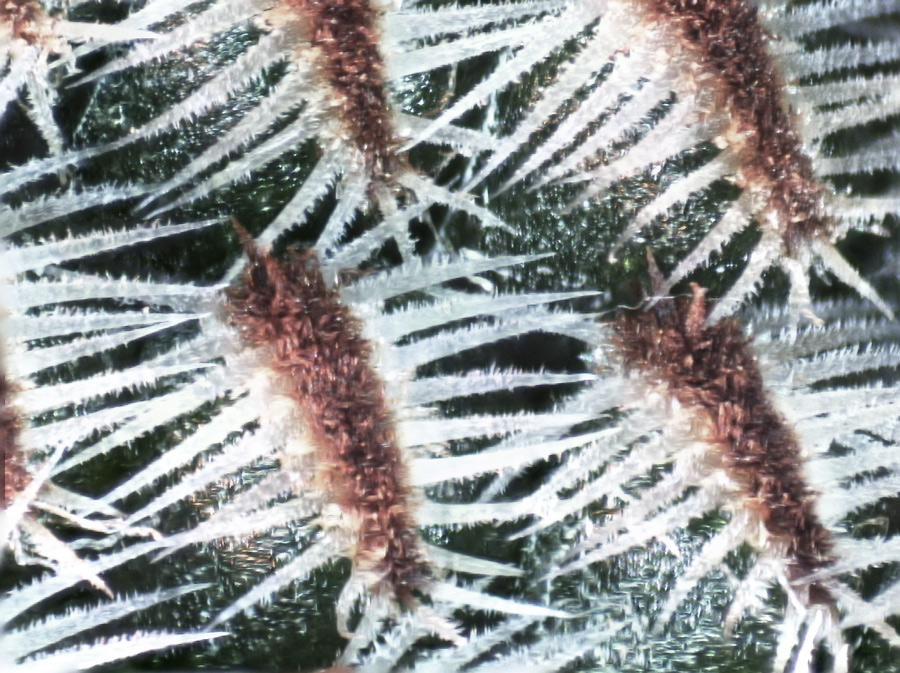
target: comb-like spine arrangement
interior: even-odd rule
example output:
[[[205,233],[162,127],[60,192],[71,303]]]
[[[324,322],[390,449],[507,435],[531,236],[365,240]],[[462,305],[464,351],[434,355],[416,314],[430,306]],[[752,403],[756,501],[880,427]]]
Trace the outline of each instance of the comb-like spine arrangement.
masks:
[[[442,417],[435,405],[524,387],[580,384],[594,378],[586,373],[559,374],[496,369],[427,376],[416,374],[424,366],[533,331],[578,336],[589,332],[581,315],[546,310],[544,304],[590,296],[584,292],[499,295],[455,291],[441,284],[528,261],[524,258],[412,261],[397,268],[347,281],[345,263],[359,255],[359,239],[338,247],[332,259],[319,263],[313,252],[288,252],[283,262],[246,239],[250,260],[237,286],[221,297],[226,318],[207,322],[189,350],[205,353],[211,367],[181,389],[167,393],[182,404],[161,403],[153,421],[159,426],[214,400],[220,408],[204,426],[107,495],[103,502],[116,503],[172,474],[184,474],[126,520],[126,525],[143,525],[188,497],[248,471],[261,470],[260,476],[198,524],[163,541],[171,553],[187,545],[254,536],[264,539],[274,529],[291,525],[306,541],[285,563],[220,612],[212,624],[219,624],[292,585],[305,582],[322,567],[344,556],[352,561],[352,572],[337,602],[339,631],[351,639],[342,658],[350,663],[381,633],[383,619],[411,611],[428,631],[451,643],[461,641],[451,619],[439,617],[430,606],[433,601],[534,615],[566,617],[562,611],[475,592],[453,578],[452,573],[516,577],[521,571],[504,563],[463,554],[422,541],[419,529],[446,525],[485,526],[496,520],[494,510],[479,503],[446,503],[427,495],[466,480],[551,458],[589,439],[561,439],[570,426],[593,419],[589,408],[566,413],[477,414]],[[471,455],[455,455],[450,446],[485,441],[498,436],[503,440]],[[364,609],[355,633],[350,633],[360,598]],[[199,467],[183,472],[200,458]],[[274,460],[278,469],[263,467]]]
[[[84,523],[115,507],[124,512],[73,548],[90,556],[78,577],[64,573],[18,589],[0,604],[15,619],[77,582],[156,551],[156,567],[184,568],[197,545],[207,564],[228,566],[269,552],[271,568],[257,560],[252,577],[222,571],[227,588],[190,584],[52,618],[44,648],[81,640],[75,622],[85,629],[204,589],[205,614],[190,616],[197,628],[228,623],[241,638],[270,599],[293,606],[290,619],[301,630],[336,621],[290,596],[332,595],[343,651],[337,663],[372,671],[514,670],[537,660],[548,670],[588,669],[596,663],[638,668],[659,664],[678,669],[676,616],[742,558],[754,560],[749,572],[735,572],[725,631],[741,629],[741,615],[776,615],[782,623],[768,659],[775,669],[810,670],[829,651],[839,668],[854,660],[843,632],[861,625],[896,646],[894,586],[882,578],[875,599],[845,578],[896,559],[892,538],[853,544],[853,511],[896,494],[888,424],[843,436],[840,404],[863,405],[873,416],[894,413],[895,388],[869,385],[896,362],[894,350],[858,346],[860,323],[831,324],[831,308],[811,301],[808,268],[822,266],[889,314],[891,308],[832,247],[850,227],[897,212],[896,200],[841,196],[827,178],[897,169],[896,141],[888,134],[846,158],[830,147],[841,130],[896,116],[894,37],[879,38],[865,19],[892,15],[891,2],[815,2],[793,9],[742,2],[541,2],[413,10],[353,0],[269,3],[216,1],[198,10],[156,0],[117,25],[149,39],[81,80],[107,96],[127,79],[192,68],[189,59],[232,48],[231,55],[139,122],[107,123],[105,140],[31,162],[0,176],[7,215],[34,223],[99,206],[220,216],[234,214],[232,196],[287,174],[287,197],[261,197],[244,244],[247,255],[221,277],[227,291],[177,284],[94,283],[72,268],[77,255],[41,256],[32,268],[60,280],[60,293],[87,281],[85,324],[105,324],[107,299],[148,305],[129,336],[98,330],[110,348],[169,328],[180,333],[140,365],[151,372],[146,398],[128,404],[124,422],[105,400],[85,418],[102,440],[61,458],[54,472],[76,474],[94,458],[166,433],[152,460],[78,511]],[[665,219],[679,203],[693,204],[731,182],[742,194],[717,200],[721,220],[655,289],[664,295],[752,222],[761,230],[741,278],[710,316],[699,293],[600,326],[547,303],[590,299],[591,292],[494,293],[494,282],[526,267],[561,265],[538,255],[420,257],[422,231],[437,225],[439,248],[466,230],[469,215],[496,232],[521,233],[532,223],[528,212],[509,221],[430,177],[460,164],[469,190],[488,180],[494,206],[522,187],[586,186],[578,205],[557,215],[566,226],[636,175],[652,185],[630,197],[628,224],[607,254],[627,253],[624,243]],[[553,373],[464,364],[541,331],[548,349],[573,338],[598,348],[597,373]],[[772,265],[785,269],[792,283],[788,310],[775,321],[787,331],[767,339],[756,326],[759,362],[737,323],[717,320],[740,304]],[[487,75],[432,120],[396,111],[389,88],[439,87],[446,70],[465,76],[463,61],[501,51]],[[499,413],[493,400],[531,387],[555,391],[552,411]],[[132,182],[145,159],[200,136],[181,157]],[[503,92],[526,92],[537,86],[521,120],[504,108]],[[165,539],[119,547],[123,533],[156,529]],[[508,130],[494,137],[472,112],[484,105]],[[840,36],[813,47],[827,27],[873,38],[868,46]],[[459,542],[473,531],[499,540],[489,553]],[[694,633],[693,651],[723,639],[717,626]],[[762,594],[779,584],[790,601],[785,611],[766,603]],[[868,339],[894,339],[890,322],[865,323]],[[39,641],[33,625],[4,635],[12,642]],[[705,543],[692,538],[697,522],[718,517]],[[75,189],[60,190],[49,183],[74,166]],[[827,322],[822,331],[796,331],[803,314]],[[767,367],[802,372],[787,382],[767,376]],[[127,240],[162,240],[158,232],[133,229]],[[292,659],[305,667],[334,661],[319,655]],[[22,482],[22,461],[10,463],[10,479]],[[863,388],[849,386],[837,376],[862,376]],[[532,70],[539,84],[514,84]],[[112,176],[125,187],[95,186]],[[57,195],[32,199],[47,184]],[[123,649],[141,649],[133,635]]]
[[[151,61],[170,59],[206,38],[221,39],[226,32],[257,27],[256,41],[181,100],[137,128],[117,128],[119,139],[28,162],[0,178],[0,190],[11,193],[49,174],[81,166],[98,166],[95,157],[174,135],[183,126],[234,104],[256,80],[283,69],[276,83],[217,138],[160,183],[132,186],[138,192],[122,193],[120,199],[146,196],[139,207],[153,216],[203,200],[268,169],[272,164],[314,142],[320,151],[314,167],[297,186],[293,199],[284,205],[261,245],[275,243],[286,231],[304,224],[320,203],[340,189],[342,197],[337,235],[356,218],[375,211],[395,225],[392,234],[404,256],[413,251],[406,229],[436,204],[475,216],[487,227],[504,227],[500,219],[468,198],[418,174],[401,148],[409,136],[423,125],[423,119],[400,112],[391,103],[388,85],[397,77],[393,50],[386,49],[398,20],[401,32],[409,28],[405,14],[370,2],[289,2],[275,3],[222,1],[214,3],[199,15],[190,15],[179,3],[154,2],[125,21],[128,26],[144,27],[167,18],[187,18],[184,24],[104,65],[79,82],[83,85],[133,72]],[[434,144],[469,156],[483,150],[491,143],[486,135],[462,128],[435,135]],[[167,195],[180,189],[183,193],[165,203]]]
[[[896,494],[896,385],[881,373],[897,366],[897,326],[891,322],[853,317],[859,307],[817,305],[826,325],[804,329],[785,327],[789,311],[745,316],[755,337],[750,341],[732,318],[709,325],[703,292],[696,288],[693,298],[667,299],[605,328],[608,341],[602,351],[612,374],[624,372],[623,388],[637,387],[620,408],[624,414],[612,448],[597,447],[587,458],[599,475],[587,480],[583,457],[575,453],[559,467],[530,505],[542,518],[525,532],[535,533],[558,524],[572,528],[581,539],[559,557],[549,576],[563,578],[601,569],[605,563],[628,564],[628,555],[639,549],[652,549],[660,569],[668,565],[660,559],[674,553],[675,575],[657,611],[651,612],[647,644],[680,638],[673,623],[700,591],[710,591],[750,547],[753,562],[725,575],[732,587],[730,605],[719,613],[723,631],[730,632],[747,616],[772,616],[766,597],[773,586],[781,586],[788,598],[770,661],[771,670],[815,671],[825,642],[836,670],[848,670],[852,649],[842,634],[856,626],[870,628],[895,649],[900,639],[890,620],[900,610],[893,580],[883,576],[872,595],[859,595],[855,573],[878,575],[877,566],[889,562],[894,537],[881,538],[875,528],[864,533],[868,512],[887,506]],[[699,535],[689,532],[706,517],[725,518]],[[589,523],[572,524],[571,516],[584,511]],[[865,384],[847,385],[850,376],[865,377]],[[860,345],[869,337],[879,345]]]
[[[37,236],[42,221],[55,219],[53,201],[45,201],[42,215],[25,208],[7,211],[2,229],[3,303],[3,508],[0,512],[0,559],[5,595],[0,602],[0,659],[7,671],[78,671],[176,645],[204,641],[222,634],[170,633],[163,631],[110,630],[110,623],[203,587],[192,582],[174,589],[138,594],[109,583],[104,575],[113,568],[159,548],[159,534],[150,527],[123,526],[124,513],[66,485],[66,474],[75,466],[113,452],[103,435],[129,424],[140,413],[141,401],[127,401],[131,392],[190,372],[197,364],[172,361],[129,362],[121,354],[130,347],[197,321],[202,315],[177,308],[184,296],[200,297],[204,289],[81,273],[65,269],[80,260],[116,253],[147,242],[196,231],[211,222],[125,231],[99,231],[59,237]],[[117,561],[99,557],[91,547],[110,535],[124,550]],[[83,590],[86,584],[91,597],[60,608],[47,601],[58,595]],[[11,587],[7,573],[30,575],[31,583]],[[116,363],[90,374],[104,359]],[[44,572],[27,572],[39,566]]]
[[[625,243],[654,227],[664,229],[669,219],[677,221],[677,207],[705,198],[727,182],[740,189],[736,199],[719,198],[719,219],[670,272],[666,290],[704,265],[738,234],[754,223],[761,233],[739,279],[716,308],[716,317],[735,310],[758,289],[768,268],[781,267],[791,280],[790,302],[797,312],[809,314],[809,268],[823,268],[890,315],[890,309],[833,246],[854,225],[878,223],[898,209],[896,194],[854,199],[834,185],[874,171],[898,171],[896,138],[878,132],[855,153],[832,157],[835,134],[894,117],[898,111],[892,69],[898,58],[895,37],[874,38],[867,45],[846,40],[821,49],[806,47],[828,28],[867,35],[866,20],[896,12],[891,2],[865,2],[852,9],[842,2],[818,2],[794,8],[763,6],[747,0],[696,2],[585,2],[557,3],[555,11],[532,23],[515,24],[497,32],[523,45],[428,126],[416,139],[427,138],[543,64],[560,60],[555,77],[535,93],[537,100],[498,142],[467,185],[470,190],[490,178],[487,191],[500,195],[522,183],[529,189],[574,186],[567,215],[575,222],[608,211],[599,204],[631,179],[651,183],[607,254],[614,263]],[[459,51],[482,36],[462,36],[455,43]],[[686,168],[663,171],[663,181],[653,177],[677,161]]]

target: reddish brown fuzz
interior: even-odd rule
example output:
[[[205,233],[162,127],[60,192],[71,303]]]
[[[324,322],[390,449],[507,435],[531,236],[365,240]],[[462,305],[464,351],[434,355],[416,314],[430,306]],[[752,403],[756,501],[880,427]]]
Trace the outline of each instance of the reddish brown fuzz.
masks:
[[[630,313],[620,318],[615,326],[617,347],[622,354],[627,368],[639,371],[654,384],[663,386],[688,412],[705,419],[710,441],[720,451],[727,474],[743,489],[745,506],[761,521],[773,541],[783,545],[790,560],[790,579],[797,582],[831,563],[831,538],[813,511],[815,494],[806,484],[801,473],[801,451],[796,438],[781,415],[774,409],[764,389],[762,375],[737,321],[727,319],[710,326],[697,327],[706,316],[705,298],[698,286],[693,285],[694,297],[660,301],[650,310]],[[810,601],[828,602],[827,590],[814,584],[810,587]]]
[[[383,58],[378,48],[378,14],[368,0],[287,0],[309,23],[312,44],[322,50],[325,56],[324,71],[329,83],[338,94],[343,121],[348,126],[357,147],[365,157],[369,170],[374,178],[387,179],[396,170],[395,137],[390,118],[385,83]]]
[[[360,521],[355,561],[359,567],[376,572],[401,604],[410,604],[412,592],[422,581],[423,573],[417,549],[417,534],[410,510],[410,494],[405,466],[396,440],[394,425],[384,399],[383,385],[371,364],[371,348],[361,333],[361,324],[340,301],[336,290],[326,287],[315,252],[289,252],[281,262],[244,240],[250,259],[239,286],[227,292],[232,323],[240,329],[247,345],[268,351],[277,386],[294,401],[314,445],[324,487],[340,507]]]
[[[20,429],[20,420],[12,403],[13,389],[5,375],[0,374],[0,455],[3,461],[3,481],[0,485],[1,504],[5,505],[26,487],[30,479],[27,472],[24,459],[18,446],[18,437]]]
[[[825,234],[832,228],[822,206],[822,188],[815,179],[811,161],[804,151],[783,99],[785,84],[766,49],[766,35],[759,21],[758,10],[749,0],[645,0],[651,13],[675,28],[703,69],[717,84],[721,106],[726,109],[743,141],[742,156],[743,182],[768,195],[767,209],[775,211],[784,225],[782,237],[787,249],[792,250],[798,241]]]
[[[12,39],[20,39],[30,44],[38,42],[41,32],[41,28],[45,15],[39,3],[32,0],[0,0],[0,21],[8,25]]]

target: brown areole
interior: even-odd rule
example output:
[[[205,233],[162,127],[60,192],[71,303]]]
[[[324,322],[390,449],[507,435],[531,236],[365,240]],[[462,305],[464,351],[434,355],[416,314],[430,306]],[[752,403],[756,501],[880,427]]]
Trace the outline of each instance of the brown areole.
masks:
[[[814,177],[812,162],[805,152],[783,97],[785,83],[766,47],[767,37],[759,20],[758,9],[746,0],[644,0],[651,15],[659,17],[674,28],[702,70],[715,82],[720,105],[731,117],[731,137],[739,138],[737,149],[741,158],[741,185],[759,191],[767,201],[763,211],[774,212],[782,224],[782,238],[788,252],[792,252],[799,241],[828,234],[833,226],[823,207],[823,189]]]
[[[3,474],[0,486],[0,505],[6,506],[8,502],[25,488],[30,480],[18,443],[18,438],[21,428],[20,419],[13,405],[13,387],[5,374],[0,371],[0,456],[3,462]]]
[[[0,0],[0,22],[6,23],[9,27],[10,34],[12,39],[20,39],[29,44],[37,43],[42,37],[42,29],[47,18],[45,13],[40,4],[34,0]]]
[[[354,562],[362,570],[374,573],[375,590],[386,589],[404,606],[414,603],[413,590],[421,586],[426,574],[418,552],[416,528],[410,511],[410,489],[393,422],[384,397],[382,382],[372,367],[372,349],[361,333],[361,324],[340,301],[337,290],[326,286],[314,251],[289,251],[283,261],[275,260],[270,253],[258,249],[244,231],[244,245],[250,259],[239,285],[226,293],[232,321],[248,345],[268,353],[276,385],[292,399],[315,448],[322,486],[338,505],[359,524]]]
[[[705,439],[717,447],[727,474],[742,488],[744,506],[763,524],[772,542],[782,547],[789,560],[789,580],[797,583],[830,564],[832,544],[830,536],[813,511],[816,494],[807,486],[801,471],[801,450],[796,437],[768,398],[758,364],[737,321],[727,318],[711,326],[706,325],[707,311],[704,292],[693,283],[693,297],[661,300],[651,309],[625,314],[615,323],[616,344],[627,368],[638,371],[652,383],[664,386],[668,394],[690,413],[702,421],[698,428],[705,428]],[[809,593],[809,602],[831,604],[831,599],[825,587],[812,583]]]
[[[379,12],[373,9],[369,0],[288,0],[288,6],[308,21],[312,46],[319,47],[325,58],[322,68],[329,84],[335,91],[340,102],[340,114],[352,137],[357,148],[365,157],[368,169],[373,178],[388,179],[396,169],[396,157],[393,151],[395,135],[390,118],[388,99],[386,91],[383,59],[378,47],[379,38],[378,29]]]

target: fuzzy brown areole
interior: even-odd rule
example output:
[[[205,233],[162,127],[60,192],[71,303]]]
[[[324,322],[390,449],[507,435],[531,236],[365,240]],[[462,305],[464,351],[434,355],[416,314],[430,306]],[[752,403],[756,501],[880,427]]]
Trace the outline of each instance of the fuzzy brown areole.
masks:
[[[326,287],[314,251],[288,252],[284,261],[276,261],[269,253],[260,251],[246,235],[244,244],[250,259],[239,286],[226,292],[232,321],[248,345],[268,351],[277,386],[293,399],[314,445],[324,487],[343,511],[352,514],[359,522],[355,564],[380,576],[379,586],[391,591],[399,603],[408,605],[414,600],[411,592],[422,584],[424,572],[417,548],[417,533],[410,509],[410,496],[406,471],[397,443],[393,421],[384,399],[383,385],[371,365],[371,347],[361,334],[361,324],[340,301],[336,290]]]
[[[661,300],[652,309],[626,314],[615,325],[617,345],[627,368],[641,372],[651,383],[665,385],[666,391],[691,413],[705,421],[706,437],[720,452],[728,475],[742,487],[744,507],[761,521],[773,542],[783,545],[789,560],[790,580],[799,581],[831,563],[831,538],[813,511],[815,494],[806,484],[801,473],[801,452],[797,439],[768,399],[759,368],[737,321],[728,318],[710,326],[706,325],[707,312],[703,292],[695,283],[693,299]],[[810,602],[830,603],[827,590],[813,583],[810,587]]]
[[[799,241],[828,233],[833,227],[822,206],[823,187],[815,180],[811,160],[806,154],[783,98],[785,83],[766,48],[768,38],[759,22],[758,9],[746,0],[640,0],[653,16],[674,27],[703,70],[717,82],[719,104],[730,113],[732,123],[741,137],[740,145],[742,184],[767,195],[766,209],[775,212],[783,225],[782,238],[788,251],[792,251]]]
[[[287,0],[287,4],[310,25],[311,44],[319,48],[325,56],[323,69],[328,82],[338,95],[341,115],[351,134],[357,147],[366,158],[367,167],[374,178],[387,179],[396,170],[395,135],[390,116],[384,76],[385,67],[378,46],[379,41],[378,28],[379,12],[375,11],[368,0]]]
[[[13,388],[5,375],[0,372],[0,456],[3,462],[3,481],[0,485],[0,504],[4,505],[27,486],[29,479],[28,473],[18,443],[18,438],[21,426],[19,417],[13,405]]]
[[[39,3],[33,0],[0,0],[0,21],[8,25],[12,39],[21,39],[30,44],[38,42],[41,37],[41,30],[46,19],[46,15]]]

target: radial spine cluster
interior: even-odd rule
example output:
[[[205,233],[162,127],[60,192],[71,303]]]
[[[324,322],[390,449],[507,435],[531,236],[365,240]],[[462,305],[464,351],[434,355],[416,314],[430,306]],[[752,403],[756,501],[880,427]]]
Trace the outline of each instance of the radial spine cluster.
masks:
[[[365,672],[691,670],[865,671],[900,659],[900,509],[900,328],[894,316],[900,181],[900,5],[894,0],[488,0],[473,4],[367,0],[140,0],[118,3],[7,0],[0,4],[0,167],[0,454],[4,462],[0,519],[0,669],[17,673],[119,670],[124,659],[145,657],[154,667]]]

